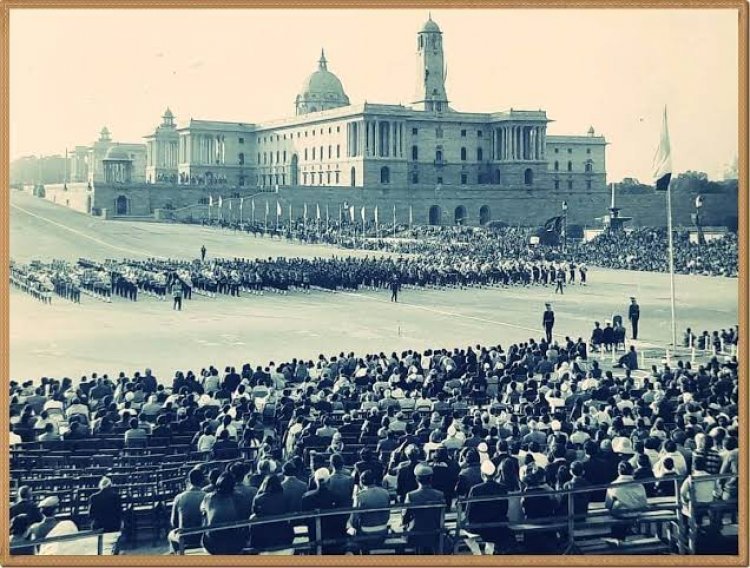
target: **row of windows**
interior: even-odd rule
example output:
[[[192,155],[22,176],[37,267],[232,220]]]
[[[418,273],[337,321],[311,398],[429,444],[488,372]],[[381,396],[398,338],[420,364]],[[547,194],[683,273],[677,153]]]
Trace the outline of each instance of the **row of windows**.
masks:
[[[572,148],[567,148],[567,152],[568,154],[572,154]],[[558,154],[560,149],[558,148],[554,148],[554,153],[557,154]],[[586,151],[587,154],[591,154],[591,148],[587,148]]]
[[[302,185],[316,185],[316,180],[318,185],[323,185],[325,178],[325,183],[329,185],[333,183],[338,186],[340,182],[340,171],[333,172],[330,171],[326,172],[302,172]]]
[[[584,171],[587,173],[593,173],[593,163],[589,161],[584,164]],[[573,169],[573,162],[568,160],[567,165],[567,171],[572,173]],[[560,170],[558,161],[554,161],[554,171],[558,171]]]
[[[419,147],[413,144],[411,153],[412,161],[417,161],[419,158]],[[435,162],[443,162],[443,154],[442,149],[436,149],[435,158]],[[479,162],[483,161],[483,148],[476,148],[476,161]],[[460,151],[460,157],[461,161],[467,161],[467,149],[463,146]]]
[[[436,137],[442,138],[444,133],[442,127],[436,127]],[[412,136],[418,136],[419,129],[413,126],[412,131]],[[483,130],[477,130],[477,137],[482,139],[483,135]],[[467,137],[467,130],[462,128],[461,133],[461,137]]]
[[[264,136],[258,138],[258,144],[264,144],[287,139],[287,134],[280,135],[276,134],[277,135]],[[300,138],[303,133],[305,138],[310,134],[314,136],[318,133],[323,136],[325,129],[321,128],[319,129],[313,129],[309,131],[305,130],[304,132],[300,131],[296,132],[296,137]],[[333,127],[328,127],[328,134],[333,134]],[[336,126],[335,131],[340,134],[340,126]],[[289,133],[289,140],[294,137],[293,133]],[[240,143],[244,143],[244,139],[240,138]]]
[[[567,180],[567,189],[571,190],[574,188],[574,184],[573,180]],[[554,183],[554,189],[558,190],[559,188],[560,190],[560,180],[555,178]],[[592,181],[590,180],[586,180],[586,189],[590,190],[591,188],[592,190]]]

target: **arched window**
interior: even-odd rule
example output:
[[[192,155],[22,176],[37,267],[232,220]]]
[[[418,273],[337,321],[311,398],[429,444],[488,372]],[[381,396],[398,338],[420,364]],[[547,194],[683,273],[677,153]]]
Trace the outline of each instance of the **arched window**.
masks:
[[[554,164],[554,169],[555,171],[559,171],[559,161],[555,161]]]
[[[455,224],[460,226],[465,224],[466,220],[466,210],[464,206],[457,206],[454,212],[454,220]]]
[[[488,205],[483,205],[480,209],[479,214],[480,224],[483,225],[487,224],[491,219],[491,213],[490,209]]]
[[[572,161],[568,161],[567,164],[567,171],[571,172],[572,170]]]
[[[417,145],[413,145],[411,151],[412,160],[415,161],[419,160],[418,159],[418,147]]]
[[[244,153],[239,153],[239,157],[238,155],[239,161],[239,165],[244,165],[245,161],[245,158]]]
[[[585,167],[585,172],[588,173],[592,173],[593,171],[593,164],[590,162],[586,162]]]
[[[462,147],[460,152],[461,158],[462,161],[466,161],[467,155],[466,148],[464,147]]]
[[[533,171],[531,168],[527,168],[524,172],[524,184],[528,186],[532,185],[533,183]]]
[[[390,171],[388,167],[386,166],[382,166],[380,172],[380,183],[382,184],[386,184],[390,183]]]
[[[443,155],[442,150],[438,149],[436,152],[435,156],[436,162],[441,163],[443,160]]]
[[[480,146],[480,148],[477,148],[477,162],[479,162],[483,161],[483,150]]]
[[[350,172],[351,187],[352,186],[356,186],[356,168],[352,165]]]
[[[432,205],[429,210],[429,225],[441,225],[442,212],[440,206],[436,205]]]

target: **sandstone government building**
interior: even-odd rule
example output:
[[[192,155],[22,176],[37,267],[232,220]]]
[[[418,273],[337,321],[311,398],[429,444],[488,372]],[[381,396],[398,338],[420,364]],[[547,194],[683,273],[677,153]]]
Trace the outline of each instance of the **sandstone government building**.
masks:
[[[558,213],[564,200],[574,221],[589,222],[605,213],[608,202],[604,137],[582,124],[581,135],[548,135],[549,118],[544,110],[508,110],[484,113],[462,113],[448,97],[442,31],[430,16],[416,35],[415,48],[418,60],[416,92],[410,104],[351,104],[341,80],[332,72],[323,51],[315,70],[303,83],[295,102],[295,116],[263,124],[191,119],[182,127],[168,108],[154,132],[145,136],[145,144],[116,143],[105,127],[91,146],[79,146],[72,152],[65,187],[47,187],[46,198],[105,217],[198,214],[222,196],[222,208],[240,198],[252,198],[260,215],[269,203],[272,216],[276,214],[277,201],[285,214],[301,217],[305,209],[325,206],[327,211],[340,211],[342,206],[364,207],[369,218],[378,206],[381,222],[406,221],[410,215],[414,223],[480,225],[492,220],[532,225]]]

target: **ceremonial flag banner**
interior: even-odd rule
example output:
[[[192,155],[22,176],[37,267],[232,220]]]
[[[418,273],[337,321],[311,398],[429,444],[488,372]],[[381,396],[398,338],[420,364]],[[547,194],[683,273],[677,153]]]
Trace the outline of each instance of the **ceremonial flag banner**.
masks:
[[[230,200],[228,206],[228,208],[231,212],[232,208],[232,201]]]
[[[410,206],[409,211],[409,224],[411,225],[413,222],[413,208],[414,207]]]
[[[268,216],[269,214],[269,204],[266,200],[265,207],[265,215]]]
[[[377,225],[379,219],[378,218],[378,206],[376,206],[374,210],[374,221]]]
[[[665,105],[663,117],[662,130],[659,143],[654,160],[654,178],[657,191],[667,191],[671,178],[672,171],[671,150],[668,129],[667,114],[667,110]]]
[[[697,208],[701,208],[703,205],[704,199],[702,195],[698,195],[695,200],[695,207]]]
[[[222,196],[219,196],[218,201],[218,205],[220,209],[222,206],[223,201],[222,200]]]
[[[364,205],[361,210],[361,218],[363,225],[365,222],[366,214]]]
[[[320,209],[319,204],[316,204],[316,219],[319,220],[321,219],[321,213]]]
[[[209,207],[212,207],[213,205],[213,199],[212,195],[209,195]]]
[[[396,221],[396,206],[394,203],[393,208],[393,221],[394,227],[395,229]]]
[[[353,206],[352,205],[349,209],[350,218],[353,223],[355,219],[355,207]]]
[[[277,217],[282,215],[282,209],[280,204],[277,200],[277,206],[276,211]]]
[[[306,203],[305,202],[303,209],[303,216],[304,220],[306,220],[308,215],[308,208]]]

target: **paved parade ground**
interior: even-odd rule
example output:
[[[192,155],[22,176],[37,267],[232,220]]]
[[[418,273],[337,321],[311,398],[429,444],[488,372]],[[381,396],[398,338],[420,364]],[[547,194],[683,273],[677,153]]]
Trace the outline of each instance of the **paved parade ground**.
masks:
[[[205,366],[259,364],[298,357],[315,360],[318,353],[387,351],[497,343],[504,345],[542,334],[541,317],[545,301],[551,301],[556,312],[555,335],[589,336],[595,318],[603,322],[614,313],[627,314],[628,296],[636,296],[641,306],[641,341],[658,346],[669,341],[669,278],[666,274],[590,269],[588,286],[566,286],[565,296],[554,296],[552,287],[469,290],[403,290],[399,304],[389,302],[389,291],[373,291],[276,295],[207,298],[194,294],[179,313],[171,310],[171,301],[161,301],[141,294],[135,303],[115,297],[111,305],[84,295],[79,306],[53,295],[52,305],[45,305],[14,289],[10,295],[11,378],[24,380],[44,376],[77,376],[94,372],[114,374],[151,367],[157,376],[168,380],[176,369],[198,371]],[[122,221],[101,221],[13,190],[11,198],[11,257],[20,262],[57,258],[73,261],[82,256],[91,259],[164,257],[193,259],[205,243],[209,257],[321,256],[353,254],[330,247],[302,245],[195,226]],[[737,323],[738,279],[676,275],[678,335],[689,325],[696,332],[730,327]]]

